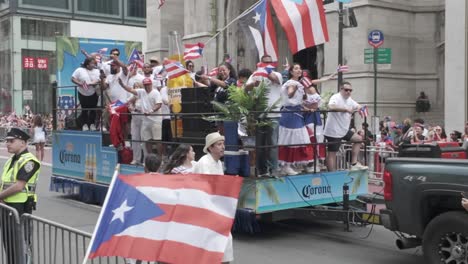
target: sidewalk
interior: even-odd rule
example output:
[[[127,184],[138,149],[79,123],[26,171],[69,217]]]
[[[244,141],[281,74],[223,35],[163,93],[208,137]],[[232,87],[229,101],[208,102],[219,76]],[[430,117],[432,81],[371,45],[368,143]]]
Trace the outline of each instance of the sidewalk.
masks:
[[[50,147],[45,147],[44,152],[43,166],[44,165],[51,165],[52,163],[52,148]],[[4,158],[6,159],[10,157],[11,155],[7,150],[4,142],[1,142],[0,145],[0,158]],[[28,145],[28,149],[31,153],[35,155],[36,154],[35,147],[34,145]]]

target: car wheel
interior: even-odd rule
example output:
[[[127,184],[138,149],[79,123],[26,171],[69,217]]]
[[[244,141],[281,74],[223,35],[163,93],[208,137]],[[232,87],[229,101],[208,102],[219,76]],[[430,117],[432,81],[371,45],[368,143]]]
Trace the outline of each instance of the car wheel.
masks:
[[[442,263],[447,264],[468,264],[468,214],[460,211],[454,211],[441,214],[432,220],[427,226],[423,236],[423,250],[427,263],[434,264],[438,264]]]

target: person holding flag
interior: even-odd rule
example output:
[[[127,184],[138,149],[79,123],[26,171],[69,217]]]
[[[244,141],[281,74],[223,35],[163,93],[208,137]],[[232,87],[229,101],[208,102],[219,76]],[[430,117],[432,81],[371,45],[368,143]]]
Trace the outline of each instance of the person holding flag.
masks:
[[[340,147],[342,140],[350,141],[353,142],[352,149],[351,170],[360,170],[367,169],[367,167],[360,164],[357,160],[361,145],[362,137],[350,129],[350,125],[352,114],[353,114],[363,107],[351,98],[351,94],[353,90],[352,86],[350,82],[343,82],[340,87],[340,92],[335,94],[330,98],[328,106],[330,111],[328,114],[327,121],[325,125],[324,132],[325,137],[328,143],[328,154],[326,160],[328,171],[336,171],[336,155]]]
[[[268,96],[268,105],[271,106],[275,104],[281,97],[281,90],[282,78],[281,73],[277,72],[270,55],[263,55],[259,64],[259,68],[250,76],[245,85],[245,90],[249,91],[259,86],[263,81],[269,91]],[[272,147],[270,148],[258,148],[256,165],[258,170],[259,176],[268,176],[271,174],[277,174],[278,170],[278,147]],[[268,118],[272,121],[272,126],[268,126],[258,127],[256,136],[260,145],[270,146],[277,145],[278,141],[279,125],[280,113],[269,113]],[[272,111],[279,111],[279,107],[277,107]]]

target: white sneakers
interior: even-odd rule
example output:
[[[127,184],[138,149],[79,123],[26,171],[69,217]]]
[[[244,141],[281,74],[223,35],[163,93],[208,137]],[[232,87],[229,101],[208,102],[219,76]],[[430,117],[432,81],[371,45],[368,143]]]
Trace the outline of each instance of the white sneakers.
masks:
[[[91,131],[96,131],[96,126],[93,124],[91,124],[89,128]]]
[[[88,131],[89,129],[88,124],[87,126],[86,124],[82,126],[82,131]]]
[[[282,172],[287,175],[296,175],[299,173],[297,172],[289,166],[287,165],[282,168]]]
[[[364,170],[368,169],[368,166],[365,166],[361,164],[358,162],[354,165],[352,165],[350,170],[352,171],[359,170]]]

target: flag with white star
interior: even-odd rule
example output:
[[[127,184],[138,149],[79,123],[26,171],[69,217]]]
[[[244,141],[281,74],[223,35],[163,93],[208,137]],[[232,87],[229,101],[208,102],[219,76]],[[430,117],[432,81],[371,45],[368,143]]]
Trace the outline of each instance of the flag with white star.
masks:
[[[189,263],[208,264],[221,262],[235,216],[237,201],[242,183],[242,178],[222,175],[200,175],[196,174],[182,175],[136,174],[134,175],[115,175],[108,192],[108,196],[102,210],[85,259],[92,259],[103,256],[116,256],[147,261],[160,261],[166,263]]]
[[[278,48],[275,28],[273,22],[269,5],[266,0],[262,0],[239,20],[240,25],[249,44],[249,47],[254,45],[257,49],[259,61],[263,55],[270,55],[274,62],[278,61]]]

